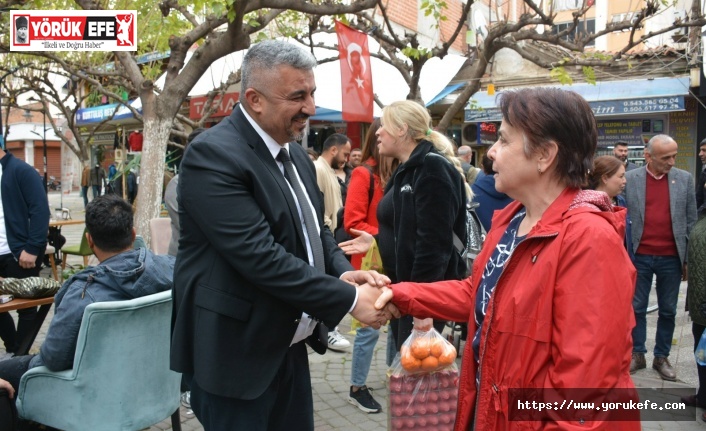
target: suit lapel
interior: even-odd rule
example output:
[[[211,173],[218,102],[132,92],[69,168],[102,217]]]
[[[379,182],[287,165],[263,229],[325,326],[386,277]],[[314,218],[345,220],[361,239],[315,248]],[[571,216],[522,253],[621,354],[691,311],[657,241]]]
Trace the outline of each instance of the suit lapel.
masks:
[[[638,206],[640,213],[640,219],[642,224],[644,225],[645,215],[646,188],[647,174],[646,169],[642,169],[636,174],[638,177],[638,188],[637,192]]]
[[[675,169],[671,168],[667,175],[669,194],[670,208],[670,212],[672,220],[673,226],[678,212],[677,203],[677,198],[681,193],[681,186],[676,177],[677,173]]]

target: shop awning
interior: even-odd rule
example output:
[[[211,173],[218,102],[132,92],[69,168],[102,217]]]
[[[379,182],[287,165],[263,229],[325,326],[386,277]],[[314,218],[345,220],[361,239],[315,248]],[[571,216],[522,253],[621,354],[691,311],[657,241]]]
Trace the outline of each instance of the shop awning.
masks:
[[[585,83],[570,85],[554,85],[548,86],[578,93],[588,101],[596,116],[632,115],[637,114],[681,111],[685,110],[683,97],[689,94],[689,77],[677,77],[675,78],[656,78],[633,80],[599,82],[594,85]],[[475,93],[465,111],[465,122],[500,121],[502,117],[497,107],[497,98],[503,93],[501,91],[491,97],[485,92]]]
[[[435,104],[444,98],[451,93],[465,85],[465,83],[461,83],[451,84],[446,87],[438,94],[428,102],[424,105],[428,107]]]

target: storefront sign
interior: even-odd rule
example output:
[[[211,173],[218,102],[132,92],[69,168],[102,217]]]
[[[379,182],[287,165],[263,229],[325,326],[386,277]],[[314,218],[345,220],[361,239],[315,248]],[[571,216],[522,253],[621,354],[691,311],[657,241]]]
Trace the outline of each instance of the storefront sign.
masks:
[[[226,93],[222,96],[217,96],[213,98],[212,105],[214,110],[211,114],[209,118],[222,117],[228,116],[239,99],[239,92],[232,92],[230,93]],[[205,110],[208,97],[206,96],[200,96],[198,97],[192,97],[190,101],[189,117],[194,120],[202,118]]]
[[[675,96],[671,97],[661,97],[634,99],[588,102],[596,117],[612,115],[639,114],[682,111],[685,109],[685,100],[683,96]],[[464,118],[466,122],[501,121],[503,116],[498,108],[486,108],[484,109],[466,109]]]
[[[483,122],[479,124],[480,144],[483,145],[493,145],[498,139],[498,135],[497,133],[501,123],[495,122]]]
[[[669,134],[678,144],[678,155],[674,166],[692,173],[692,175],[696,173],[696,155],[698,151],[697,142],[697,131],[698,107],[696,99],[688,99],[686,110],[682,112],[677,112],[669,114]]]
[[[598,147],[601,148],[611,146],[618,141],[626,142],[630,146],[640,146],[644,145],[642,138],[642,119],[627,120],[621,119],[611,119],[604,121],[597,121],[598,133]]]
[[[87,108],[81,108],[76,113],[76,121],[77,125],[83,125],[101,122],[108,119],[115,120],[133,118],[132,112],[126,107],[121,104],[113,103],[115,104],[110,104]],[[136,110],[141,113],[141,107]]]
[[[684,96],[676,96],[672,97],[664,97],[609,101],[604,101],[588,102],[596,116],[607,115],[636,114],[681,111],[685,110],[684,100]]]

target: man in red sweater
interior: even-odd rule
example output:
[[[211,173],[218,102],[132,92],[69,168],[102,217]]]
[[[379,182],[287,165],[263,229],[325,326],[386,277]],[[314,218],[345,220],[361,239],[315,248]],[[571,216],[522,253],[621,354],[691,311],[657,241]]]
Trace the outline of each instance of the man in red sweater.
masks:
[[[690,173],[673,167],[678,151],[678,144],[668,135],[658,135],[650,139],[645,149],[646,166],[627,172],[625,194],[632,226],[632,237],[637,277],[633,302],[636,324],[632,332],[633,350],[630,373],[646,367],[646,311],[653,278],[656,274],[656,288],[659,310],[652,367],[657,371],[663,380],[676,381],[676,372],[668,360],[674,331],[678,295],[682,278],[686,276],[687,239],[697,217],[694,181]]]

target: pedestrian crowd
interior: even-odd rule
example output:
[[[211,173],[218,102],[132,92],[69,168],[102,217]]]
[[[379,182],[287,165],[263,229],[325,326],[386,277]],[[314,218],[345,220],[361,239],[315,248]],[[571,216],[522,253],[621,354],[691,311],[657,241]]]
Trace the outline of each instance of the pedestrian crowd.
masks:
[[[628,393],[635,388],[630,374],[647,367],[646,340],[654,336],[652,367],[663,380],[675,381],[678,373],[669,360],[681,281],[689,277],[687,308],[692,319],[695,350],[706,328],[706,170],[696,178],[675,166],[679,145],[670,135],[654,135],[645,146],[643,167],[628,160],[628,144],[616,141],[613,155],[595,157],[599,132],[589,104],[577,93],[551,88],[508,90],[498,98],[502,118],[497,140],[478,161],[471,147],[457,145],[433,128],[428,110],[414,101],[397,101],[383,108],[381,117],[371,124],[360,149],[343,133],[329,135],[319,153],[295,143],[305,136],[308,119],[315,114],[314,56],[286,42],[265,40],[251,47],[242,61],[240,101],[228,118],[210,128],[191,132],[179,172],[166,186],[164,200],[173,226],[168,255],[159,256],[135,244],[132,205],[138,187],[126,176],[127,202],[115,193],[115,169],[107,174],[99,164],[85,167],[80,180],[86,213],[86,240],[100,262],[68,279],[56,295],[54,316],[38,355],[17,354],[0,361],[0,387],[13,399],[25,371],[42,365],[54,371],[71,369],[84,308],[94,302],[125,300],[171,289],[173,298],[170,368],[182,374],[182,397],[206,430],[314,430],[314,412],[307,346],[316,353],[351,350],[351,343],[336,328],[347,313],[356,321],[347,401],[368,414],[383,411],[366,382],[381,328],[389,323],[387,364],[391,366],[414,331],[435,329],[442,333],[448,321],[461,326],[464,341],[454,430],[544,429],[591,425],[596,429],[640,430],[639,418],[605,423],[607,418],[586,413],[566,419],[549,413],[528,419],[515,417],[510,402],[514,389],[550,390],[566,398],[580,387]],[[49,216],[41,181],[27,164],[0,150],[2,196],[0,232],[0,277],[37,277],[45,247]],[[36,309],[20,310],[17,329],[9,313],[0,313],[0,337],[10,355],[36,317]],[[485,238],[481,252],[468,264],[469,210],[473,206]],[[683,402],[706,409],[706,367],[697,364],[700,388]],[[659,307],[656,334],[647,334],[646,313],[653,285]],[[706,139],[700,143],[700,160],[706,167]]]

